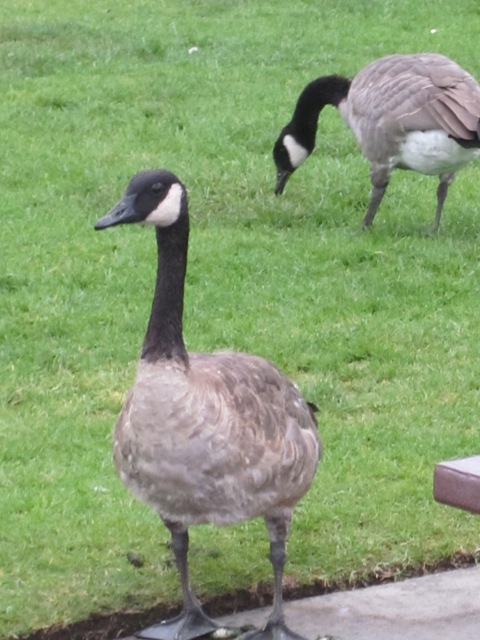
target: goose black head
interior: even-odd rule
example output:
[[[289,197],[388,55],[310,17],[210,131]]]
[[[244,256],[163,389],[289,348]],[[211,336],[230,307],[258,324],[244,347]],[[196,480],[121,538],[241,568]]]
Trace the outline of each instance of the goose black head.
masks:
[[[108,213],[96,222],[95,229],[100,230],[121,224],[135,223],[151,225],[159,227],[168,227],[172,225],[178,220],[185,208],[186,191],[184,186],[173,173],[162,169],[141,171],[132,178],[120,202]]]
[[[290,176],[304,161],[308,156],[310,151],[302,145],[290,131],[288,124],[282,131],[274,146],[273,153],[273,157],[277,171],[275,191],[275,195],[281,195]]]

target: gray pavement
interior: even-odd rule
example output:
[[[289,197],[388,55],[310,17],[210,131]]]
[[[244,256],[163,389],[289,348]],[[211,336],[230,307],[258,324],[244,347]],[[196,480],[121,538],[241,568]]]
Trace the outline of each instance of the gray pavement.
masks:
[[[480,566],[460,569],[413,579],[351,591],[341,592],[289,602],[285,606],[286,621],[290,628],[310,640],[318,638],[334,638],[338,640],[480,640]],[[222,618],[221,622],[227,625],[238,626],[251,623],[256,626],[263,626],[268,616],[270,608],[244,612]]]
[[[309,640],[480,640],[480,566],[455,570],[357,590],[340,592],[285,603],[286,622],[291,629]],[[236,613],[216,620],[227,627],[240,627],[251,624],[258,628],[263,628],[271,609],[266,608]],[[132,637],[123,640],[138,640]]]

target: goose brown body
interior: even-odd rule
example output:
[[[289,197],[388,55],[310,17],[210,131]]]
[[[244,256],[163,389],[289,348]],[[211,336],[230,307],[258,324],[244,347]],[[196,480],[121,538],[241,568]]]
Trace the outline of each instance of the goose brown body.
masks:
[[[474,78],[456,63],[443,55],[430,53],[411,55],[391,55],[372,62],[359,72],[352,81],[347,98],[340,102],[339,111],[354,132],[365,156],[373,163],[391,163],[401,156],[401,146],[409,132],[419,131],[423,132],[441,130],[453,138],[465,142],[478,140],[478,127],[480,115],[480,87]]]
[[[372,189],[370,203],[363,222],[366,227],[371,225],[390,179],[391,172],[396,168],[409,169],[429,175],[439,175],[440,182],[437,192],[437,208],[432,229],[437,231],[448,188],[458,170],[480,155],[480,87],[474,77],[449,58],[437,53],[390,55],[374,61],[358,72],[352,81],[340,76],[325,76],[311,82],[300,95],[293,118],[282,131],[274,149],[274,157],[277,167],[277,180],[276,193],[281,194],[289,176],[314,149],[319,113],[327,103],[337,107],[348,126],[352,129],[365,157],[369,160]]]
[[[269,361],[250,354],[230,352],[208,354],[188,353],[184,345],[182,325],[184,287],[187,259],[189,224],[186,190],[175,175],[163,170],[140,172],[131,181],[121,201],[95,225],[98,230],[119,224],[138,223],[155,226],[158,250],[158,268],[152,307],[135,380],[116,424],[113,449],[115,466],[122,480],[134,495],[154,508],[170,532],[183,593],[183,610],[179,616],[138,632],[138,637],[154,640],[190,640],[210,633],[218,627],[204,612],[190,589],[188,574],[188,529],[190,525],[209,523],[224,525],[260,516],[264,518],[270,542],[270,557],[274,573],[274,606],[265,629],[248,636],[248,640],[301,640],[285,626],[281,592],[285,558],[285,540],[289,532],[294,506],[312,484],[320,454],[320,444],[314,412],[295,386]]]
[[[211,523],[223,525],[257,517],[290,517],[292,509],[312,484],[319,455],[319,445],[313,413],[294,385],[270,362],[249,354],[226,352],[213,354],[190,354],[187,366],[181,361],[140,362],[136,379],[116,425],[114,440],[114,460],[121,479],[138,498],[152,506],[163,519],[185,525]]]

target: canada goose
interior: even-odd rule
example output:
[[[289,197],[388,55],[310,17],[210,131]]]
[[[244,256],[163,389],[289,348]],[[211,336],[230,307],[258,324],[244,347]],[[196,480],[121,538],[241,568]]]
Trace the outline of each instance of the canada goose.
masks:
[[[202,610],[189,585],[187,556],[189,526],[204,523],[223,525],[263,516],[268,532],[275,583],[273,609],[264,631],[253,632],[256,638],[298,639],[284,624],[281,587],[285,558],[285,544],[295,504],[309,490],[321,454],[313,406],[307,403],[296,388],[273,364],[259,357],[243,353],[221,352],[211,354],[187,353],[182,334],[183,297],[187,258],[189,223],[186,189],[176,176],[165,170],[142,171],[132,178],[120,202],[94,225],[97,230],[124,223],[139,223],[155,226],[158,251],[157,278],[151,313],[134,384],[116,423],[113,448],[114,463],[121,479],[135,496],[153,507],[169,530],[183,593],[183,611],[178,617],[148,628],[136,634],[141,638],[172,640],[188,640],[214,631],[218,627]]]
[[[320,112],[327,103],[337,107],[348,126],[353,130],[364,155],[369,160],[372,186],[371,198],[363,223],[363,227],[370,227],[384,194],[394,168],[410,169],[428,175],[438,175],[440,180],[437,192],[437,205],[432,231],[438,231],[444,201],[456,171],[480,155],[480,87],[474,78],[453,61],[442,55],[434,53],[407,55],[392,55],[378,59],[361,70],[352,81],[337,75],[321,77],[308,84],[300,94],[292,119],[283,129],[274,146],[273,155],[277,170],[276,194],[281,194],[289,177],[313,151]]]

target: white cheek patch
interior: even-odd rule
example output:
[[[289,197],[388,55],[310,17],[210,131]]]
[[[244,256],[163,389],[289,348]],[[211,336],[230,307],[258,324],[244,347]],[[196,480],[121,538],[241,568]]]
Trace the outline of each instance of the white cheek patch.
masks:
[[[147,216],[143,222],[144,224],[153,225],[161,227],[166,227],[175,223],[180,215],[183,191],[183,189],[181,185],[177,183],[171,186],[166,196],[152,212]]]
[[[291,164],[294,169],[298,168],[306,159],[308,155],[308,151],[303,146],[298,143],[292,135],[288,134],[283,138],[283,143],[288,153]]]

